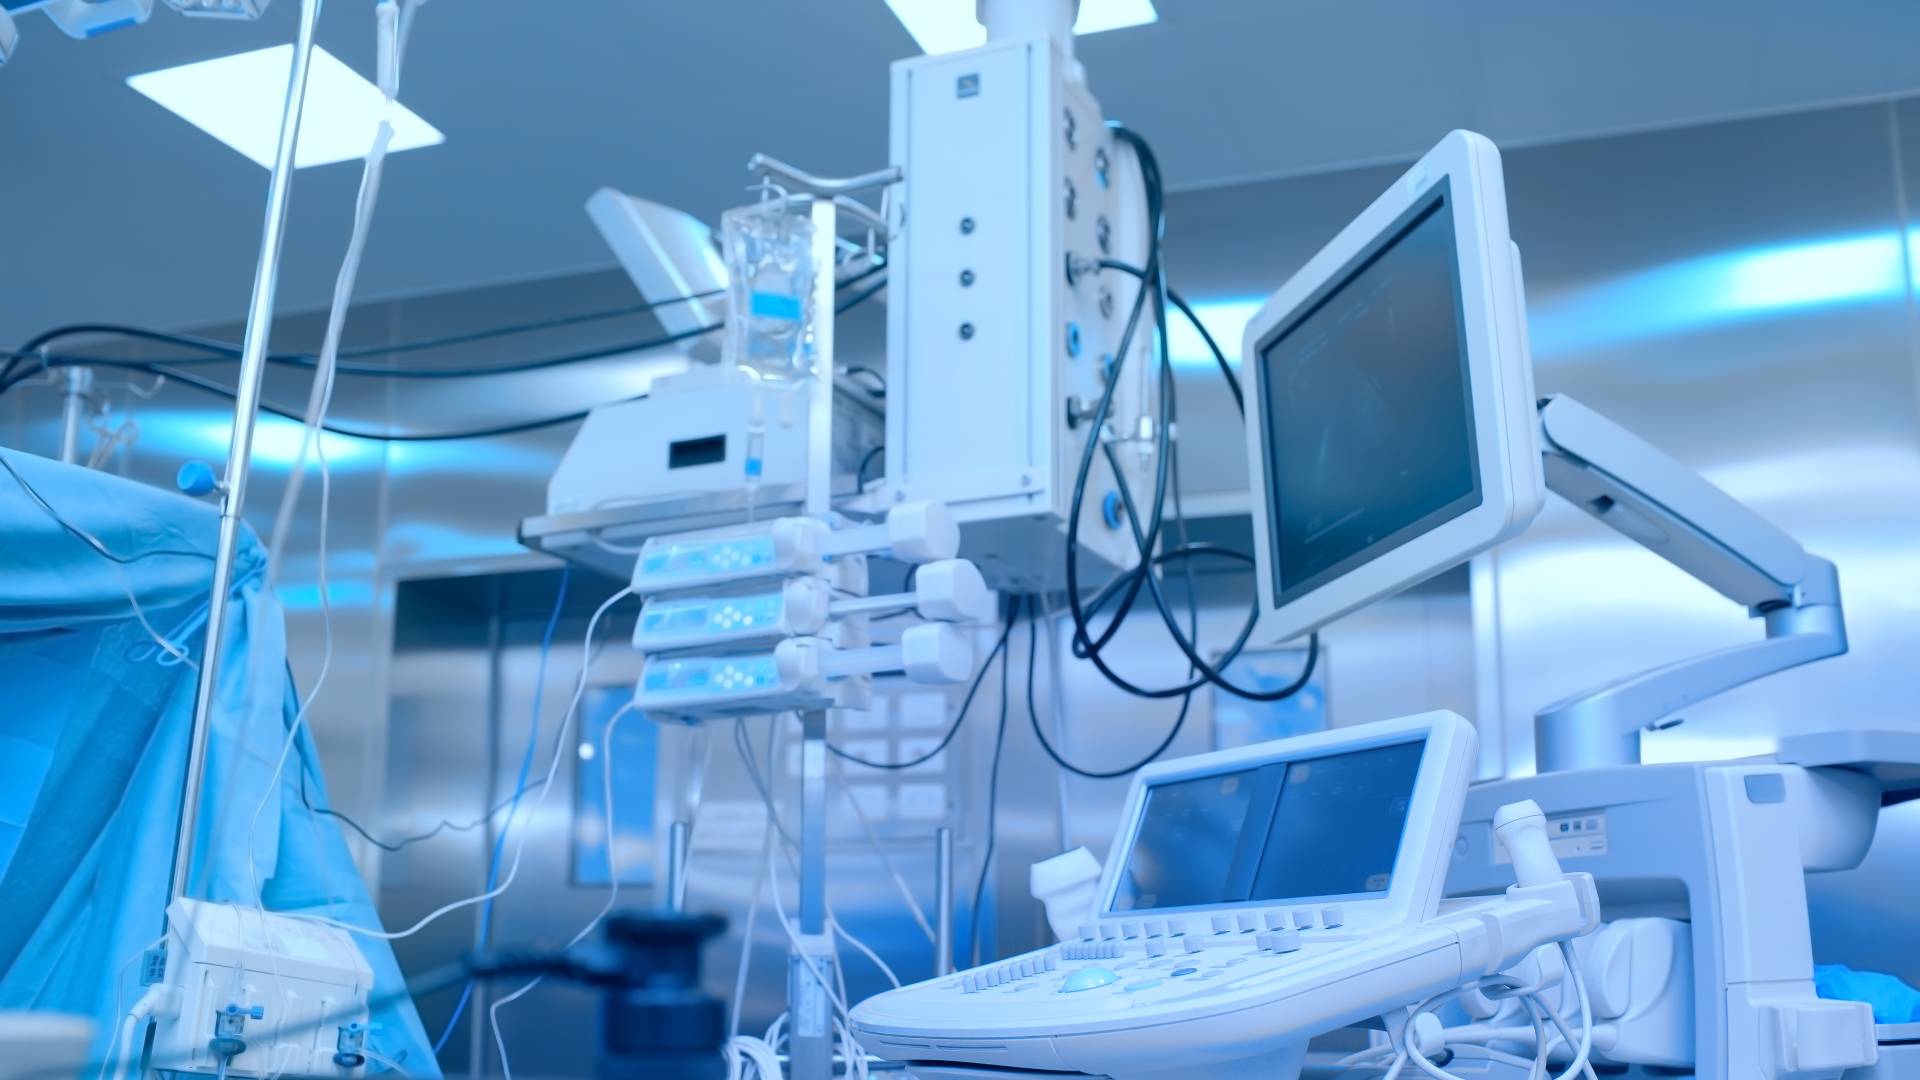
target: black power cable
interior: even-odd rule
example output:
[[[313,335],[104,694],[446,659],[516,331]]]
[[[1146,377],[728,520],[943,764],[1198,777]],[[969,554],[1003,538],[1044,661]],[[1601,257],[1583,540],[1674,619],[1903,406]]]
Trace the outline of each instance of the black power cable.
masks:
[[[870,768],[890,770],[904,770],[916,767],[930,761],[950,745],[962,725],[976,695],[995,659],[1007,649],[1009,639],[1014,627],[1014,620],[1009,617],[996,643],[980,666],[954,719],[941,739],[934,747],[908,761],[897,763],[888,763],[871,761],[835,746],[830,741],[826,744],[829,751],[844,760]]]
[[[156,360],[174,365],[228,362],[241,358],[243,350],[237,343],[116,323],[91,323],[62,326],[36,336],[12,353],[0,353],[9,359],[0,372],[0,392],[16,384],[14,364],[42,358],[45,347],[62,338],[85,335],[123,337],[169,345],[206,355]],[[674,344],[717,331],[720,325],[695,328],[637,342],[514,364],[465,368],[394,368],[383,365],[335,362],[340,374],[405,379],[446,379],[517,373],[595,360]],[[387,346],[369,346],[341,350],[337,356],[343,360],[376,356],[394,356],[601,320],[724,295],[723,289],[606,311],[548,319]],[[318,356],[308,353],[269,354],[267,362],[309,368],[317,366]],[[848,289],[884,271],[886,263],[878,262],[836,283],[836,289]],[[89,365],[106,366],[99,359],[88,359]],[[38,370],[25,373],[30,379]]]
[[[1218,668],[1200,656],[1190,634],[1182,632],[1154,572],[1154,550],[1159,543],[1173,451],[1171,430],[1176,420],[1165,314],[1169,291],[1160,245],[1164,228],[1164,195],[1156,160],[1144,139],[1122,126],[1112,125],[1115,136],[1133,148],[1146,190],[1149,225],[1149,254],[1146,267],[1139,270],[1120,264],[1142,280],[1107,383],[1093,417],[1091,434],[1076,475],[1067,536],[1067,600],[1074,624],[1073,652],[1092,662],[1111,683],[1136,697],[1161,698],[1179,696],[1208,683],[1250,700],[1276,701],[1297,693],[1309,682],[1318,656],[1317,634],[1310,643],[1308,668],[1294,684],[1272,691],[1251,690],[1231,682],[1218,670],[1230,665],[1244,647],[1259,616],[1257,596],[1247,626],[1224,654]],[[1156,443],[1159,449],[1153,495],[1145,527],[1111,446],[1101,438],[1144,300],[1153,298],[1161,395]],[[1079,518],[1096,448],[1103,452],[1115,474],[1116,485],[1141,562],[1123,576],[1125,594],[1104,631],[1096,638],[1088,627],[1088,614],[1080,599],[1077,550]],[[1152,689],[1135,685],[1113,669],[1100,654],[1125,619],[1143,585],[1175,643],[1199,677],[1179,686]],[[1209,332],[1201,330],[1244,413],[1244,401],[1238,381]],[[1181,304],[1183,311],[1192,319],[1191,307]],[[1176,505],[1175,519],[1183,517]]]
[[[585,418],[591,410],[578,411],[491,427],[443,432],[413,433],[378,432],[324,423],[321,430],[344,437],[391,443],[454,441],[509,435],[568,424]],[[167,377],[195,389],[231,400],[237,396],[233,389],[217,381],[177,369],[170,362],[113,360],[52,355],[44,357],[35,356],[41,367],[15,373],[8,382],[0,378],[0,394],[44,370],[64,366],[96,366],[133,370]],[[471,374],[501,374],[605,358],[707,334],[720,327],[709,327],[635,345],[472,371]],[[842,314],[877,294],[885,285],[884,280],[836,304],[836,314]],[[306,420],[300,412],[261,401],[260,410],[301,424]]]
[[[1234,397],[1237,411],[1244,415],[1244,397],[1240,380],[1208,328],[1181,294],[1169,287],[1167,291],[1167,299],[1178,308],[1207,345]],[[1098,263],[1101,268],[1126,273],[1144,282],[1146,272],[1140,268],[1118,260],[1103,259]]]
[[[885,449],[884,444],[871,448],[861,459],[856,470],[856,493],[864,494],[868,468],[871,464]]]
[[[1037,620],[1029,618],[1029,644],[1027,670],[1026,703],[1031,727],[1039,745],[1056,766],[1074,775],[1089,779],[1112,779],[1128,775],[1151,763],[1167,750],[1180,733],[1188,717],[1193,694],[1191,690],[1182,696],[1181,707],[1169,732],[1151,752],[1132,764],[1113,770],[1091,770],[1072,764],[1055,748],[1045,734],[1040,723],[1034,697],[1035,659],[1037,652]]]
[[[969,942],[964,954],[970,958],[970,966],[980,962],[982,908],[985,890],[996,848],[998,782],[1009,713],[1009,663],[1003,661],[1001,665],[1000,696],[1000,711],[990,766],[985,845],[970,911]],[[1008,635],[1019,619],[1024,599],[1016,595],[1010,602],[1007,617]]]
[[[77,365],[146,369],[144,365],[170,365],[231,362],[240,358],[242,349],[230,343],[113,324],[90,324],[41,335],[9,355],[7,365],[0,369],[0,394],[52,367]],[[693,340],[723,329],[722,323],[680,331],[648,339],[514,363],[473,367],[396,368],[375,364],[335,363],[340,374],[399,379],[453,379],[524,373],[612,358]],[[44,345],[71,332],[110,333],[194,349],[207,355],[147,361],[117,361],[94,357],[75,357],[42,352]],[[360,355],[399,353],[457,342],[452,338],[405,344],[388,349],[361,349]],[[274,354],[268,362],[311,368],[317,364],[317,358],[307,354]],[[883,271],[886,264],[876,264],[836,284],[837,289],[849,289]],[[879,288],[870,288],[836,305],[836,312],[843,312],[874,295]],[[39,363],[16,372],[15,365],[24,361]],[[498,335],[496,331],[476,331],[470,337]]]

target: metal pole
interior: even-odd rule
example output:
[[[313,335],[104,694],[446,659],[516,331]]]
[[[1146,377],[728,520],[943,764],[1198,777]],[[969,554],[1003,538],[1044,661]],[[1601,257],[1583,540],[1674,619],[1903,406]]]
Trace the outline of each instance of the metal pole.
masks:
[[[812,251],[815,268],[812,328],[813,381],[810,388],[806,503],[805,514],[824,519],[832,510],[835,335],[837,210],[831,200],[816,200],[810,212],[814,231]]]
[[[936,976],[950,975],[954,971],[953,956],[953,836],[951,827],[941,826],[936,831],[935,869],[936,873],[936,952],[934,970]]]
[[[262,240],[252,290],[236,392],[236,406],[228,453],[204,649],[198,673],[195,704],[169,890],[169,902],[187,895],[204,779],[205,753],[218,686],[220,655],[249,469],[251,448],[272,321],[280,254],[285,231],[296,148],[313,49],[314,33],[323,0],[304,0],[275,160],[271,175]]]
[[[685,912],[686,868],[690,841],[691,825],[685,821],[675,821],[670,825],[666,887],[666,909],[675,912]]]
[[[80,434],[85,421],[87,398],[92,388],[94,374],[91,368],[77,366],[64,368],[63,421],[60,461],[69,464],[77,463]]]
[[[486,815],[476,872],[476,894],[488,892],[492,883],[491,855],[507,823],[487,811],[501,803],[504,791],[512,781],[504,777],[505,667],[507,592],[504,578],[496,578],[492,593],[488,629],[487,656],[486,788],[478,812]],[[490,1048],[485,1040],[485,1026],[479,1019],[487,1014],[491,990],[489,980],[472,979],[465,1016],[469,1076],[482,1077]],[[491,918],[481,918],[481,909],[475,909],[472,940],[476,954],[490,947],[493,930]]]
[[[832,1003],[826,994],[833,978],[834,953],[827,935],[825,903],[826,841],[826,712],[822,710],[802,711],[799,924],[800,945],[791,957],[789,970],[790,1080],[832,1080],[834,1043]]]

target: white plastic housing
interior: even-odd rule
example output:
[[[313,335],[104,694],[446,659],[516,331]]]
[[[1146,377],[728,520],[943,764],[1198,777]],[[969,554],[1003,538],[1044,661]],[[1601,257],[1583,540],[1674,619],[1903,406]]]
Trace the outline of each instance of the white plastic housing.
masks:
[[[644,396],[597,407],[585,419],[548,482],[547,514],[556,515],[679,501],[706,496],[737,495],[746,482],[749,449],[758,437],[764,490],[783,490],[804,482],[808,448],[807,396],[803,387],[762,384],[731,368],[703,365],[688,368],[686,358],[664,356],[646,362],[658,371]]]
[[[1436,917],[1440,871],[1451,859],[1475,741],[1470,727],[1453,714],[1438,713],[1323,733],[1149,767],[1136,784],[1101,886],[1109,896],[1116,866],[1123,865],[1145,782],[1231,776],[1251,762],[1306,760],[1427,737],[1428,747],[1410,800],[1392,890],[1407,889],[1406,906],[1343,903],[1347,916],[1315,902],[1311,921],[1287,926],[1281,900],[1236,904],[1199,915],[1186,908],[1104,915],[1074,940],[871,997],[851,1010],[853,1032],[871,1052],[905,1064],[914,1075],[959,1077],[1024,1071],[1130,1080],[1298,1076],[1310,1037],[1384,1015],[1520,963],[1537,946],[1588,932],[1599,923],[1599,901],[1591,877],[1581,874],[1471,902]],[[1213,786],[1219,801],[1195,810],[1231,813],[1233,785]],[[1339,823],[1313,821],[1304,828],[1338,830]]]
[[[976,623],[992,622],[997,616],[997,594],[987,586],[977,567],[967,560],[943,560],[922,565],[915,575],[914,608],[922,617],[945,622]]]
[[[1489,139],[1459,130],[1446,136],[1276,292],[1249,323],[1243,341],[1243,366],[1253,374],[1246,397],[1246,429],[1260,616],[1255,640],[1272,643],[1294,638],[1379,598],[1416,584],[1527,528],[1542,506],[1545,492],[1519,261],[1509,233],[1500,155]],[[1266,434],[1268,375],[1261,353],[1356,271],[1410,211],[1438,197],[1442,184],[1453,225],[1460,290],[1460,310],[1481,498],[1478,505],[1282,604],[1273,541],[1273,503]],[[1352,402],[1326,401],[1325,409],[1353,409]]]
[[[680,534],[650,539],[643,545],[630,581],[635,594],[645,597],[665,592],[687,590],[742,581],[820,572],[826,566],[820,550],[829,528],[822,522],[807,518],[784,518],[753,527],[698,534]]]
[[[264,1010],[261,1019],[247,1019],[242,1034],[247,1049],[232,1059],[227,1074],[238,1077],[262,1077],[271,1072],[291,1076],[344,1077],[362,1074],[334,1063],[342,1026],[368,1023],[367,1005],[373,982],[372,970],[349,933],[314,921],[261,912],[251,907],[179,899],[170,906],[166,977],[179,1011],[158,1018],[151,1057],[176,1073],[215,1075],[221,1062],[210,1050],[217,1013],[230,1004]]]
[[[1103,115],[1062,42],[1045,33],[994,41],[982,48],[900,61],[892,67],[890,162],[904,170],[895,205],[906,207],[906,223],[890,244],[886,485],[897,498],[949,504],[965,535],[962,550],[996,587],[1030,592],[1063,587],[1065,532],[1074,479],[1091,426],[1078,416],[1098,399],[1133,298],[1133,279],[1087,269],[1104,256],[1141,266],[1146,262],[1146,220],[1139,173],[1131,154],[1105,127]],[[1116,484],[1106,460],[1096,454],[1080,518],[1083,572],[1091,582],[1137,559],[1131,535],[1104,522],[1100,506]],[[1150,409],[1148,335],[1137,331],[1111,416],[1113,429],[1130,435]],[[1131,443],[1117,455],[1136,493],[1150,488],[1153,458]],[[1023,0],[996,26],[1028,28]]]
[[[64,34],[77,39],[86,39],[124,26],[145,23],[151,15],[153,0],[53,0],[40,9]]]
[[[1515,868],[1516,881],[1523,886],[1540,885],[1562,877],[1561,867],[1552,850],[1546,830],[1545,816],[1538,804],[1529,799],[1500,807],[1494,818],[1494,832],[1498,842],[1509,854]]]
[[[1079,847],[1054,857],[1036,862],[1030,868],[1030,894],[1045,907],[1049,926],[1056,938],[1067,941],[1092,922],[1102,870],[1099,860],[1085,847]]]
[[[832,590],[826,581],[811,576],[789,579],[775,588],[730,594],[657,597],[647,604],[636,624],[633,639],[634,649],[643,655],[672,650],[732,645],[819,634],[826,624]]]
[[[974,652],[969,636],[949,624],[937,623],[912,627],[903,632],[900,642],[903,672],[912,680],[924,683],[945,684],[965,681],[973,674]]]
[[[917,564],[952,559],[958,552],[960,544],[959,529],[947,507],[942,503],[921,501],[892,507],[886,518],[890,554],[900,561]]]
[[[822,670],[823,659],[832,646],[819,638],[789,638],[771,650],[723,655],[657,655],[648,658],[634,694],[634,706],[644,713],[668,716],[739,715],[799,708],[823,708],[837,705]]]
[[[682,210],[624,194],[612,188],[601,188],[587,200],[586,209],[598,231],[644,299],[657,306],[652,310],[668,333],[678,334],[716,325],[725,317],[728,271],[709,226]],[[686,300],[697,295],[704,299]]]

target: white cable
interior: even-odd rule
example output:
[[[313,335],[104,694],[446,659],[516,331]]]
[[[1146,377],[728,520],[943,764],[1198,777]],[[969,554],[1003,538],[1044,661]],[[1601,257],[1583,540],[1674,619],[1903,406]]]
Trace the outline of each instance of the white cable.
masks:
[[[776,1051],[761,1039],[749,1036],[733,1036],[725,1045],[729,1071],[729,1080],[781,1080],[784,1076]]]
[[[865,815],[846,780],[843,766],[836,757],[831,775],[862,828],[868,841],[886,869],[904,900],[910,913],[931,944],[937,941],[937,936],[912,890],[884,848],[876,832]]]
[[[18,472],[10,462],[3,467],[23,493],[60,527],[89,547],[107,562],[129,603],[135,618],[161,651],[196,670],[198,665],[184,648],[159,632],[148,619],[130,582],[125,574],[121,559],[114,555],[98,537],[67,519]]]
[[[775,912],[795,952],[800,958],[822,991],[842,1016],[850,1016],[850,1012],[843,998],[839,995],[811,955],[806,952],[799,934],[788,917],[781,896],[781,888],[777,870],[777,860],[769,858],[765,866],[771,887],[770,892]]]
[[[756,922],[766,880],[764,875],[756,874],[743,933],[741,954],[737,965],[735,985],[730,1013],[731,1017],[730,1036],[738,1037],[744,1003],[745,988],[750,968]],[[771,858],[774,826],[770,815],[763,832],[763,841],[760,859],[763,863]]]
[[[131,1008],[121,1025],[119,1054],[115,1063],[114,1080],[124,1080],[128,1063],[134,1053],[133,1046],[134,1038],[153,1014],[165,990],[164,984],[153,984]]]
[[[1397,1048],[1389,1043],[1361,1050],[1341,1058],[1332,1063],[1332,1068],[1355,1068],[1370,1064],[1378,1058],[1382,1063],[1397,1053]]]
[[[411,1080],[410,1075],[397,1061],[363,1048],[360,1053],[369,1060],[386,1068],[404,1080]]]
[[[147,618],[134,590],[119,563],[109,559],[109,564],[128,599],[136,620],[161,650],[193,669],[197,670],[199,665],[182,646],[170,640],[159,632]],[[79,531],[78,526],[69,526]]]
[[[636,704],[630,700],[609,718],[603,731],[601,750],[603,777],[602,795],[605,831],[603,837],[605,846],[610,886],[606,900],[596,915],[567,942],[565,949],[570,950],[595,931],[617,904],[621,885],[616,846],[613,771],[613,740],[615,731],[621,719],[630,713],[637,712]],[[545,980],[539,975],[511,993],[494,1002],[489,1008],[489,1024],[500,1059],[504,1080],[512,1080],[510,1064],[498,1022],[498,1010],[524,996]]]
[[[1543,1023],[1543,1017],[1555,1027],[1567,1047],[1574,1047],[1574,1041],[1561,1018],[1540,997],[1541,985],[1514,987],[1496,977],[1477,981],[1471,986],[1486,989],[1499,987],[1502,996],[1518,998],[1526,1007],[1532,1026],[1536,1053],[1531,1065],[1530,1077],[1543,1076],[1552,1047]],[[1552,1080],[1570,1080],[1578,1075],[1593,1080],[1594,1074],[1590,1062],[1594,1027],[1589,993],[1575,952],[1567,941],[1556,943],[1565,961],[1567,979],[1573,983],[1579,1003],[1582,1034],[1570,1064]],[[1402,1029],[1399,1065],[1409,1061],[1433,1080],[1465,1080],[1459,1076],[1434,1065],[1414,1041],[1414,1020],[1470,987],[1463,987],[1422,1001],[1410,1012]]]
[[[837,1018],[834,1023],[835,1031],[841,1045],[842,1060],[845,1067],[843,1075],[846,1080],[867,1080],[868,1074],[867,1054],[862,1046],[853,1038],[849,1026]]]
[[[390,941],[410,937],[451,912],[486,902],[505,893],[516,880],[528,834],[525,829],[518,831],[513,854],[507,875],[494,889],[444,905],[425,916],[407,929],[395,932],[374,929],[315,915],[289,912],[282,916],[329,925],[358,935]],[[634,594],[630,586],[613,594],[596,610],[589,622],[583,645],[583,660],[573,695],[563,719],[546,775],[538,786],[538,793],[532,807],[526,812],[529,819],[538,815],[553,787],[560,761],[566,750],[567,738],[587,684],[594,630],[607,611],[617,603]],[[504,828],[510,828],[516,814],[510,813]]]
[[[830,916],[827,922],[831,931],[852,945],[877,967],[894,988],[900,988],[903,984],[891,968],[867,945],[844,928],[837,919]]]
[[[112,1015],[117,1018],[122,1017],[121,1006],[123,999],[123,985],[126,980],[127,972],[134,962],[140,959],[153,949],[165,944],[168,934],[164,934],[141,947],[133,953],[117,968],[114,985],[114,1002]],[[102,1080],[114,1055],[114,1044],[109,1042],[107,1054],[103,1057],[96,1075],[96,1080]],[[126,1018],[130,1020],[131,1016],[127,1014]]]
[[[263,811],[276,794],[293,747],[330,672],[334,643],[328,574],[328,538],[331,497],[330,469],[320,435],[335,385],[339,344],[378,198],[385,156],[394,131],[384,115],[366,156],[347,250],[335,282],[325,336],[308,401],[301,446],[278,511],[269,547],[268,583],[278,583],[285,544],[298,500],[309,450],[317,456],[321,482],[317,544],[317,580],[323,632],[321,667],[289,726],[277,761],[249,823],[246,846],[250,893],[264,932],[267,920],[260,888],[257,861],[257,834]],[[377,49],[382,59],[381,85],[387,108],[392,109],[397,88],[398,71],[397,50],[399,14],[393,0],[382,0],[375,8]],[[269,949],[277,1001],[273,1037],[278,1044],[287,996],[275,954]],[[281,1071],[269,1069],[268,1080]]]
[[[386,154],[394,134],[390,119],[398,89],[399,11],[394,0],[381,0],[376,7],[377,49],[380,60],[378,78],[386,107],[365,161],[348,247],[336,278],[326,329],[307,404],[301,442],[276,514],[268,548],[269,581],[279,583],[286,541],[302,487],[309,453],[321,442],[323,422],[331,402],[337,370],[337,355],[379,193]]]

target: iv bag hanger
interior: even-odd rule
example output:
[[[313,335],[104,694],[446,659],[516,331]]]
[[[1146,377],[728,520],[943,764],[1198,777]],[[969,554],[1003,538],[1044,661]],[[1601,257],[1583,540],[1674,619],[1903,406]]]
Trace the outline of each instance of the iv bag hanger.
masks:
[[[1689,468],[1570,397],[1554,395],[1539,402],[1546,487],[1764,620],[1766,639],[1682,660],[1616,681],[1549,706],[1536,715],[1536,758],[1539,772],[1639,763],[1642,733],[1681,708],[1771,674],[1848,651],[1837,569]]]

